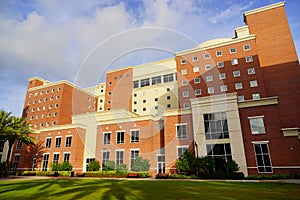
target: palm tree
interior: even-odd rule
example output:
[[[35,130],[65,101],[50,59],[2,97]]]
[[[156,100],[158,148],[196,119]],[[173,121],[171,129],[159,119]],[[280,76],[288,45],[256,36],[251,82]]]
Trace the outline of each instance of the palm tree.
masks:
[[[8,151],[6,160],[7,166],[8,168],[9,159],[12,149],[13,145],[16,140],[19,140],[27,145],[31,144],[35,145],[35,138],[29,135],[34,132],[32,131],[26,122],[26,118],[11,116],[11,113],[3,110],[0,110],[0,139],[4,141],[4,142],[8,141]]]

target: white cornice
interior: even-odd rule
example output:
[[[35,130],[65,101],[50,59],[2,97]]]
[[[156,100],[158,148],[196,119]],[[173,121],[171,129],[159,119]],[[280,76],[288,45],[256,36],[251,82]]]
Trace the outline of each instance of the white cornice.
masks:
[[[34,133],[39,133],[49,131],[54,131],[63,130],[70,129],[79,128],[86,129],[87,126],[83,124],[67,124],[63,125],[51,126],[47,127],[38,129],[32,129],[36,132]]]
[[[261,12],[275,8],[280,7],[285,5],[285,2],[279,2],[277,3],[263,7],[255,9],[248,11],[247,10],[244,14],[244,16],[246,16],[260,12]]]

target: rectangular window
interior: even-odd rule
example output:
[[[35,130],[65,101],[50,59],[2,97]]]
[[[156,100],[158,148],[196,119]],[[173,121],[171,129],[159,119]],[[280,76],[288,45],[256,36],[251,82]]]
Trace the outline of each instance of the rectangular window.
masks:
[[[183,104],[184,109],[186,109],[190,108],[190,104],[187,102]]]
[[[64,162],[69,162],[70,158],[70,153],[64,153]]]
[[[183,69],[180,71],[182,72],[180,73],[184,75],[187,74],[187,69]]]
[[[220,73],[219,76],[220,81],[221,80],[226,79],[226,74],[224,73]]]
[[[272,173],[272,166],[269,151],[268,144],[266,143],[253,143],[256,157],[256,161],[259,174],[260,173]]]
[[[186,139],[187,137],[187,124],[179,124],[177,125],[176,126],[176,131],[177,139]]]
[[[251,56],[246,56],[245,59],[247,63],[249,62],[253,62],[253,57]]]
[[[131,133],[131,137],[130,135],[131,139],[131,143],[135,143],[139,142],[139,130],[132,130]]]
[[[42,171],[47,171],[49,158],[49,154],[44,154],[43,158]]]
[[[238,63],[238,59],[232,59],[231,61],[232,65],[237,65]]]
[[[188,81],[186,80],[182,80],[182,86],[184,86],[188,85]]]
[[[58,163],[59,159],[59,153],[54,153],[53,156],[53,163]]]
[[[225,112],[220,112],[216,113],[204,114],[204,122],[205,132],[205,136],[207,140],[218,139],[225,139],[229,138],[229,133],[228,128],[227,117]]]
[[[103,144],[110,144],[110,139],[111,133],[104,133],[104,134],[103,138],[104,136]]]
[[[250,44],[248,44],[246,45],[243,46],[244,51],[250,50]]]
[[[201,95],[201,89],[196,89],[195,91],[195,95]]]
[[[208,75],[207,77],[206,75],[206,81],[208,82],[213,81],[213,76],[212,75]]]
[[[46,146],[44,147],[49,148],[51,147],[51,142],[52,138],[46,138]]]
[[[139,88],[139,81],[137,80],[138,81],[134,81],[133,84],[134,88]]]
[[[222,92],[228,91],[227,90],[227,85],[221,85],[220,88]]]
[[[238,102],[244,101],[244,97],[245,96],[242,95],[238,96]]]
[[[140,87],[143,87],[151,85],[150,84],[150,79],[148,78],[146,79],[142,79],[140,82]]]
[[[239,70],[235,70],[234,72],[233,70],[233,76],[235,77],[239,77],[240,75],[240,71]]]
[[[208,92],[209,94],[213,94],[214,92],[214,87],[208,87]]]
[[[56,137],[55,147],[58,148],[61,146],[61,137]]]
[[[217,64],[218,68],[223,68],[224,66],[224,62],[218,62]]]
[[[216,55],[217,57],[222,56],[222,51],[216,51]]]
[[[155,76],[157,77],[153,77],[151,78],[152,82],[152,85],[159,84],[161,84],[161,76]]]
[[[86,171],[89,171],[89,163],[92,163],[90,162],[95,161],[95,158],[87,158],[86,161]]]
[[[238,89],[242,89],[242,83],[235,83],[235,88]]]
[[[104,166],[108,163],[106,162],[109,161],[110,157],[110,151],[106,150],[105,149],[102,153],[102,166]]]
[[[22,142],[19,140],[18,140],[16,148],[17,150],[21,150],[22,146]]]
[[[193,70],[193,72],[199,72],[199,67],[194,67]]]
[[[253,134],[264,134],[266,133],[264,125],[263,116],[258,116],[260,117],[250,117],[249,120],[251,132]]]
[[[196,56],[193,57],[193,62],[194,62],[198,61],[198,57]]]
[[[66,142],[65,146],[67,147],[71,147],[72,140],[72,136],[67,136],[66,138]]]
[[[250,82],[250,87],[257,87],[258,85],[258,84],[257,80],[253,80],[251,81]]]
[[[194,82],[195,84],[200,83],[200,78],[198,77],[194,79]]]
[[[210,58],[210,54],[209,53],[205,53],[204,55],[204,59],[209,59]]]
[[[135,161],[139,156],[139,150],[131,150],[130,153],[130,164],[131,170],[133,170],[133,166]]]
[[[230,54],[232,54],[236,53],[236,48],[230,48]]]
[[[117,134],[117,144],[124,144],[124,131],[118,131]]]
[[[171,82],[175,81],[174,80],[174,78],[173,74],[168,74],[163,76],[164,83]]]
[[[255,100],[259,100],[260,98],[260,94],[258,93],[254,94],[252,94],[252,99]]]
[[[20,155],[19,154],[15,154],[13,164],[13,170],[16,171],[18,167],[18,163],[20,158]]]
[[[188,146],[180,146],[178,147],[177,148],[177,152],[178,160],[182,154],[187,151],[188,151]]]
[[[124,163],[124,151],[116,150],[116,166],[120,165]]]
[[[211,69],[211,65],[210,64],[206,64],[208,65],[205,65],[205,70],[210,70]]]
[[[249,68],[247,69],[249,76],[251,74],[255,74],[255,68]]]
[[[187,91],[183,91],[183,97],[188,97],[189,95],[189,91],[185,90]]]
[[[207,155],[211,157],[216,161],[214,162],[221,164],[224,160],[225,159],[225,163],[228,160],[232,160],[232,155],[231,150],[230,143],[225,143],[221,144],[208,144],[206,145]]]

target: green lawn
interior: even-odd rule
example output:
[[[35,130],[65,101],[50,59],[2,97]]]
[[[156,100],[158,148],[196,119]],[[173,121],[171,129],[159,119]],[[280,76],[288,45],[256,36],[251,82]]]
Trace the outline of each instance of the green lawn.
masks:
[[[223,199],[300,199],[300,185],[279,183],[250,183],[228,182],[194,181],[175,181],[163,180],[159,181],[153,180],[115,180],[93,179],[46,179],[42,180],[18,180],[0,181],[0,199],[53,199],[57,200],[78,199],[149,199]]]

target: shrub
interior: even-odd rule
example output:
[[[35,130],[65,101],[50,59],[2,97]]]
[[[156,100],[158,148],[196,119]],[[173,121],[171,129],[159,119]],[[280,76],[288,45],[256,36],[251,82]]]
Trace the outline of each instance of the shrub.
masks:
[[[88,171],[99,171],[100,167],[100,165],[99,161],[91,161],[88,165]]]
[[[140,178],[145,178],[150,177],[150,173],[148,172],[139,172],[138,175]]]
[[[137,172],[149,171],[150,169],[150,161],[146,159],[144,159],[141,157],[137,157],[134,161],[132,167],[131,165],[131,170]]]
[[[191,175],[177,174],[169,174],[168,178],[173,179],[195,179],[198,177],[195,175]]]
[[[291,176],[287,174],[274,174],[272,175],[252,175],[247,177],[247,179],[252,180],[259,180],[274,179],[287,179],[291,178]]]
[[[53,163],[50,165],[51,171],[55,172],[60,171],[71,171],[72,169],[72,165],[68,162],[65,162],[61,163]]]
[[[102,170],[109,170],[110,171],[115,169],[115,163],[116,162],[109,160],[105,163],[103,163]]]
[[[125,164],[119,164],[121,165],[116,165],[116,170],[119,171],[128,171],[127,165]]]

